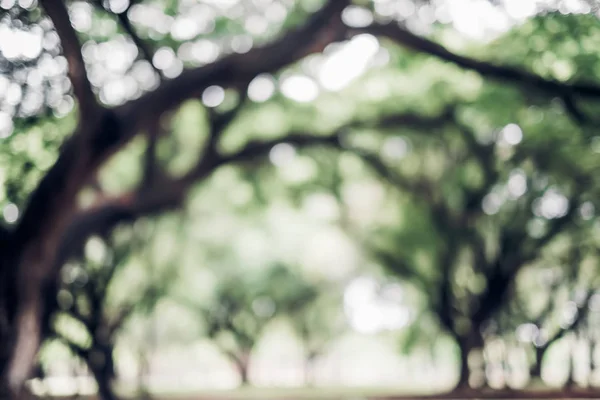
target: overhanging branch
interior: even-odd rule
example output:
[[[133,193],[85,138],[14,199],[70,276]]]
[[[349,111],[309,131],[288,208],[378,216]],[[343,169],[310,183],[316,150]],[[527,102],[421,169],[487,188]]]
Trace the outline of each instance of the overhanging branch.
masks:
[[[75,96],[78,101],[82,117],[87,117],[93,114],[95,109],[99,106],[96,100],[90,83],[88,79],[81,51],[81,46],[74,29],[73,29],[66,6],[63,0],[41,0],[40,2],[53,23],[56,31],[60,39],[64,54],[68,63],[68,74],[73,87]]]
[[[496,65],[490,62],[478,60],[457,54],[447,49],[443,46],[428,39],[416,35],[396,23],[388,23],[386,24],[373,24],[360,30],[378,36],[385,37],[406,48],[434,56],[463,68],[475,71],[483,76],[499,80],[522,84],[541,91],[562,97],[575,95],[583,97],[600,98],[600,86],[593,83],[576,83],[570,84],[545,78],[527,71],[513,67]]]
[[[250,80],[261,73],[273,72],[310,54],[322,51],[325,46],[343,37],[344,32],[341,14],[344,8],[349,4],[349,0],[329,0],[319,11],[313,14],[306,24],[289,32],[278,40],[270,44],[255,48],[244,54],[232,54],[206,66],[185,71],[178,77],[163,83],[155,90],[118,108],[118,113],[124,117],[129,131],[135,131],[146,122],[148,116],[159,115],[175,107],[184,101],[196,97],[209,85],[218,85],[229,87],[240,81]]]
[[[440,44],[414,34],[397,24],[392,22],[383,24],[376,23],[364,28],[350,30],[350,34],[367,33],[387,38],[401,46],[421,53],[431,55],[445,61],[449,62],[462,68],[474,71],[485,77],[527,87],[549,95],[556,96],[562,99],[567,112],[576,123],[583,125],[594,123],[576,104],[575,97],[600,98],[600,85],[593,83],[584,83],[580,82],[568,83],[545,78],[520,68],[498,65],[491,62],[479,60],[454,53]]]
[[[94,0],[93,3],[101,10],[116,16],[123,30],[128,34],[143,56],[150,64],[161,80],[164,80],[164,75],[161,70],[156,67],[153,62],[154,51],[152,49],[150,45],[137,34],[128,16],[128,12],[135,3],[134,1],[131,1],[127,9],[120,13],[113,13],[105,8],[102,0]]]

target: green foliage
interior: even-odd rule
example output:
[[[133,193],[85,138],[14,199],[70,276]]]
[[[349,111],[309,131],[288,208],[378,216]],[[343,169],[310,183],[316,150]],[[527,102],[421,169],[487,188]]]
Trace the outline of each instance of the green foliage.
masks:
[[[286,265],[311,264],[306,246],[284,241],[283,235],[318,242],[315,232],[352,236],[349,273],[356,274],[374,262],[409,291],[413,323],[400,333],[400,350],[405,354],[430,345],[441,330],[458,343],[471,333],[489,338],[500,336],[514,341],[517,327],[530,321],[558,332],[561,306],[574,300],[579,288],[590,290],[596,284],[599,236],[595,210],[599,209],[597,102],[564,93],[546,94],[520,82],[495,80],[386,39],[363,35],[358,38],[373,45],[374,55],[360,74],[338,90],[328,90],[319,73],[335,47],[270,74],[272,94],[258,100],[240,81],[224,89],[222,102],[213,107],[203,97],[203,92],[164,116],[158,126],[157,160],[168,178],[183,176],[198,163],[215,133],[217,150],[227,157],[257,140],[284,139],[291,133],[320,137],[341,134],[339,149],[287,147],[281,160],[268,151],[244,162],[220,166],[190,190],[179,214],[139,221],[132,227],[122,227],[111,236],[91,238],[83,258],[64,267],[54,329],[69,342],[85,350],[93,347],[94,335],[88,321],[114,322],[123,308],[132,308],[132,322],[119,327],[121,338],[153,319],[165,320],[164,340],[194,340],[203,333],[234,357],[248,356],[270,322],[287,318],[310,353],[319,352],[348,328],[340,306],[344,283],[339,275],[324,284],[328,271],[306,272],[312,265],[292,268]],[[82,42],[90,79],[105,107],[121,104],[157,87],[158,79],[151,62],[170,80],[184,68],[205,65],[229,53],[242,53],[303,23],[324,1],[268,2],[241,1],[233,5],[167,0],[135,3],[125,12],[138,35],[159,56],[149,61],[133,43],[114,13],[80,1],[68,6],[84,17],[73,24]],[[600,30],[596,16],[548,12],[526,20],[490,43],[475,45],[441,22],[430,26],[431,37],[458,53],[518,68],[558,82],[598,82]],[[45,55],[56,62],[57,78],[44,77],[42,87],[60,86],[52,96],[44,92],[42,107],[31,115],[6,106],[2,90],[0,109],[12,118],[12,130],[0,140],[0,209],[13,202],[20,210],[59,155],[60,147],[75,128],[78,115],[65,82],[64,60],[48,45],[35,60],[10,62],[2,58],[2,74],[26,93],[28,75]],[[92,179],[92,201],[130,192],[143,182],[148,139],[139,136],[107,161]],[[315,85],[316,95],[308,101],[295,100],[283,88],[291,75],[306,77],[300,92]],[[450,107],[452,112],[436,124],[420,126],[405,122],[381,126],[381,121],[397,114],[434,120]],[[42,14],[38,8],[26,9],[15,5],[12,18],[27,27],[38,24]],[[211,122],[240,106],[240,112],[221,132],[211,132]],[[593,122],[576,121],[567,101],[572,100]],[[357,2],[380,12],[382,2]],[[492,290],[504,280],[508,282],[497,296]],[[364,50],[344,66],[362,61]],[[136,241],[147,243],[143,251]]]
[[[281,265],[276,265],[256,273],[231,271],[217,281],[208,304],[197,304],[191,299],[180,299],[191,311],[195,311],[201,324],[205,326],[206,334],[217,342],[225,353],[237,360],[243,359],[253,348],[262,335],[265,327],[276,318],[284,316],[293,316],[303,314],[313,303],[317,295],[317,289],[297,273]]]

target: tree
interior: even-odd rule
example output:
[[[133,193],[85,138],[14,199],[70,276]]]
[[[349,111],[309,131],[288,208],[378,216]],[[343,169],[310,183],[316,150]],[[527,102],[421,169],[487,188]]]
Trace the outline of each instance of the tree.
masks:
[[[242,385],[248,384],[251,353],[269,323],[277,318],[296,315],[302,310],[311,305],[317,293],[314,287],[304,280],[296,273],[283,266],[279,265],[254,274],[241,274],[237,271],[229,273],[218,281],[209,304],[203,305],[195,304],[194,300],[178,296],[178,301],[197,312],[201,323],[205,327],[207,335],[234,364],[238,371]]]
[[[236,112],[211,119],[213,130],[201,160],[181,178],[155,174],[154,139],[158,134],[160,119],[165,112],[192,98],[212,83],[227,86],[247,83],[260,73],[276,70],[318,49],[313,47],[314,36],[304,32],[321,32],[330,20],[339,20],[345,2],[334,1],[317,14],[301,29],[294,30],[281,40],[243,55],[231,55],[208,67],[193,69],[163,84],[156,89],[129,103],[109,109],[99,104],[87,75],[79,40],[71,24],[65,3],[53,0],[42,4],[61,40],[62,48],[68,62],[69,76],[78,105],[78,123],[74,133],[62,146],[56,163],[48,171],[32,194],[17,226],[12,230],[3,232],[5,254],[1,270],[3,278],[1,339],[3,346],[1,362],[3,392],[18,393],[29,373],[40,341],[42,308],[41,289],[59,273],[53,260],[67,258],[59,253],[61,239],[68,254],[84,238],[99,230],[106,230],[118,223],[179,206],[190,185],[208,174],[232,155],[220,156],[216,148],[218,136]],[[145,132],[150,139],[145,180],[139,188],[115,198],[99,198],[94,207],[79,211],[76,202],[78,193],[93,177],[99,166],[140,132]],[[269,149],[275,143],[259,144],[252,143],[232,158],[240,161]]]
[[[436,315],[440,325],[457,343],[461,357],[459,388],[469,387],[469,353],[483,350],[486,335],[498,314],[508,304],[516,280],[523,269],[545,257],[547,247],[560,246],[566,232],[582,234],[590,228],[576,212],[586,200],[593,201],[593,172],[562,159],[549,148],[525,149],[527,141],[508,151],[502,149],[503,135],[508,135],[511,129],[522,129],[515,125],[507,125],[497,139],[488,144],[478,142],[476,135],[456,118],[452,118],[433,139],[412,140],[414,146],[428,146],[435,160],[422,162],[418,173],[407,174],[402,168],[392,168],[374,156],[366,159],[388,178],[391,183],[415,199],[413,204],[404,204],[402,214],[405,221],[384,246],[376,244],[375,256],[391,273],[409,281],[424,293],[431,311]],[[548,201],[553,195],[565,207],[549,209]],[[569,178],[559,176],[558,167],[570,170]],[[472,175],[464,175],[476,171],[481,178],[473,183]],[[577,268],[580,264],[575,261],[571,268]]]
[[[167,37],[156,30],[143,29],[131,20],[141,4],[132,1],[123,9],[93,1],[93,21],[103,21],[102,27],[119,25],[120,32],[129,37],[136,49],[134,58],[152,58],[149,64],[162,72],[150,72],[144,91],[114,98],[114,85],[100,92],[93,82],[102,75],[104,66],[94,61],[93,51],[88,52],[81,42],[96,43],[107,39],[104,30],[77,33],[74,28],[87,24],[69,13],[65,2],[58,0],[44,0],[39,3],[44,13],[32,3],[27,10],[17,4],[3,15],[3,21],[18,33],[47,35],[46,50],[41,46],[31,54],[15,48],[4,56],[11,79],[10,114],[3,114],[3,135],[7,126],[17,129],[9,141],[17,148],[20,137],[28,137],[41,142],[39,126],[56,123],[61,133],[48,140],[54,150],[37,165],[29,160],[22,164],[35,171],[18,195],[28,199],[18,206],[11,203],[7,211],[15,226],[2,229],[0,280],[0,373],[1,391],[17,397],[30,373],[41,339],[45,287],[55,281],[63,262],[76,252],[91,235],[109,230],[118,224],[180,207],[192,185],[208,176],[217,168],[225,163],[246,161],[266,153],[276,144],[287,142],[304,147],[319,144],[339,145],[338,136],[307,135],[304,129],[273,139],[248,142],[230,153],[220,148],[222,133],[246,102],[240,101],[229,109],[210,112],[208,134],[190,167],[179,175],[171,173],[160,160],[159,141],[167,135],[170,113],[187,101],[202,97],[220,99],[226,90],[236,92],[242,100],[252,79],[264,73],[276,73],[311,54],[320,53],[330,44],[366,33],[397,44],[406,49],[442,60],[461,68],[477,72],[486,78],[515,83],[535,96],[557,97],[564,103],[566,112],[581,123],[591,124],[581,104],[600,95],[600,88],[575,76],[568,83],[553,75],[541,76],[528,71],[460,55],[395,23],[344,24],[343,11],[351,3],[347,0],[330,0],[308,18],[301,9],[282,24],[287,33],[274,40],[241,53],[226,55],[215,61],[204,58],[204,66],[191,66],[181,73],[182,63],[166,63],[185,40],[181,34]],[[141,138],[147,149],[134,162],[143,173],[127,189],[116,194],[96,190],[91,206],[79,204],[81,191],[97,186],[97,172],[117,153],[121,154],[136,138]],[[53,64],[52,80],[36,79],[36,70],[31,79],[22,79],[34,66]],[[45,85],[52,87],[47,96],[28,94],[34,85],[42,92]],[[48,116],[53,107],[67,116],[57,121]],[[70,88],[77,104],[77,110],[69,114]],[[161,4],[165,12],[179,12],[168,4]],[[54,42],[59,40],[64,58],[60,58]],[[154,75],[162,75],[162,83],[153,85]],[[149,43],[154,33],[164,40]],[[234,30],[240,27],[219,21]],[[17,122],[4,123],[14,115]],[[65,83],[63,65],[70,83]],[[89,3],[74,5],[88,9]],[[29,96],[20,102],[22,92]],[[14,216],[21,208],[20,219]],[[25,80],[24,91],[19,83]]]
[[[341,336],[347,328],[347,324],[342,311],[342,303],[341,296],[337,293],[335,288],[328,288],[327,285],[321,285],[316,287],[319,291],[312,301],[305,303],[293,312],[287,315],[291,322],[304,347],[305,361],[304,369],[305,377],[305,384],[310,385],[314,384],[314,374],[313,372],[315,360],[325,352],[327,348],[333,341]]]
[[[588,341],[593,341],[589,331],[590,302],[595,292],[596,271],[591,265],[598,256],[593,244],[593,240],[581,232],[571,232],[571,243],[566,244],[567,248],[561,246],[543,257],[527,271],[528,279],[522,279],[517,283],[514,295],[496,320],[497,334],[516,336],[519,341],[533,345],[533,362],[529,365],[530,378],[533,383],[541,378],[543,360],[553,344],[571,335],[588,331],[586,335]],[[541,300],[532,298],[531,293],[540,293],[539,287],[543,287],[542,292],[546,294]],[[569,375],[572,379],[573,369],[571,365]]]
[[[62,268],[57,291],[49,290],[48,296],[57,295],[54,299],[46,301],[46,314],[43,320],[44,337],[46,341],[58,340],[67,346],[73,354],[87,365],[97,384],[100,397],[105,400],[113,400],[118,398],[113,388],[113,381],[116,377],[115,373],[114,350],[120,331],[126,322],[134,312],[148,313],[168,290],[170,281],[175,276],[172,264],[157,271],[141,271],[147,274],[141,281],[136,282],[131,279],[134,268],[130,265],[132,261],[144,262],[149,269],[156,269],[157,262],[153,254],[143,254],[140,250],[140,242],[153,242],[148,232],[134,232],[130,229],[122,229],[104,238],[96,237],[87,242],[85,255],[78,259],[72,260]],[[127,281],[128,292],[115,294],[124,280]]]

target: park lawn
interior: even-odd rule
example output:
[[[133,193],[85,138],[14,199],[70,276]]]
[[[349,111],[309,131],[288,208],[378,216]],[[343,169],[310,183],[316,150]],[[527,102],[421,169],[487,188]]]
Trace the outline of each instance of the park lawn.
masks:
[[[335,399],[354,400],[364,400],[375,397],[392,397],[400,395],[428,395],[441,392],[443,389],[432,390],[432,387],[347,387],[293,387],[289,388],[281,387],[253,387],[249,386],[231,390],[207,390],[183,392],[170,390],[152,392],[154,398],[173,400],[239,400],[251,399],[262,400],[289,400],[300,399],[331,400]]]

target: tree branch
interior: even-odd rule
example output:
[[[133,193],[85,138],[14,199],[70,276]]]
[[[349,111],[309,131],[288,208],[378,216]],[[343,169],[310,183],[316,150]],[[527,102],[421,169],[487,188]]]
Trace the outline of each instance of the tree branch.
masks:
[[[118,112],[126,121],[127,131],[137,131],[147,120],[148,116],[158,115],[175,107],[185,100],[196,97],[209,85],[219,85],[227,87],[234,85],[236,81],[247,81],[262,73],[273,72],[310,54],[321,51],[328,44],[343,37],[344,32],[341,14],[344,8],[349,4],[349,0],[329,0],[318,12],[314,13],[305,25],[289,32],[277,41],[261,47],[257,47],[244,54],[232,54],[207,66],[185,71],[177,78],[164,82],[155,90],[143,96],[120,107]]]
[[[180,178],[169,178],[165,177],[150,188],[137,192],[127,193],[114,198],[106,199],[90,209],[80,211],[73,219],[62,238],[55,264],[55,268],[60,268],[72,255],[76,248],[80,248],[88,237],[94,234],[107,232],[120,223],[130,222],[142,216],[152,215],[181,207],[188,189],[192,184],[206,177],[219,167],[226,164],[244,162],[267,154],[274,145],[285,142],[302,147],[308,147],[320,145],[336,145],[338,137],[321,137],[296,134],[279,139],[268,141],[251,141],[242,149],[235,153],[207,161],[203,159],[187,174]]]
[[[578,327],[585,319],[589,311],[589,302],[594,293],[594,290],[588,290],[583,304],[577,306],[577,314],[571,323],[565,326],[561,326],[550,338],[540,346],[536,347],[537,363],[540,363],[542,357],[551,345],[564,337],[568,333],[572,331]]]
[[[68,347],[70,351],[71,351],[78,357],[83,361],[87,363],[89,356],[89,350],[82,347],[71,341],[58,332],[54,331],[54,338]]]
[[[88,79],[81,51],[81,46],[74,29],[73,29],[66,6],[63,0],[41,0],[40,2],[53,23],[57,33],[60,38],[63,51],[68,63],[68,75],[73,86],[74,94],[78,101],[82,118],[90,117],[99,106],[96,100],[90,83]]]
[[[576,199],[570,206],[569,210],[564,216],[552,220],[550,230],[540,238],[527,240],[528,236],[524,228],[518,232],[512,231],[503,232],[503,237],[499,256],[495,263],[494,270],[487,287],[480,298],[479,307],[472,316],[474,321],[482,322],[487,319],[498,309],[516,278],[519,271],[529,262],[539,256],[543,248],[563,230],[565,226],[571,223],[576,213],[578,202]]]
[[[380,263],[396,275],[409,281],[418,286],[420,290],[425,291],[429,290],[428,281],[426,277],[413,265],[405,260],[399,259],[396,256],[389,253],[382,249],[373,249],[371,252]]]
[[[186,71],[177,78],[163,83],[156,90],[113,110],[103,110],[98,117],[98,123],[93,119],[81,119],[78,129],[62,148],[58,160],[42,180],[31,197],[15,233],[16,241],[30,245],[33,240],[60,235],[63,228],[62,220],[71,214],[75,196],[94,170],[115,151],[125,144],[143,128],[165,112],[197,94],[210,84],[233,85],[237,79],[251,79],[258,74],[276,70],[318,50],[337,37],[331,37],[331,28],[337,35],[336,22],[341,24],[341,13],[347,4],[348,0],[330,0],[320,11],[315,13],[304,26],[289,33],[274,43],[253,49],[247,53],[231,55],[207,66]],[[86,77],[76,36],[70,24],[67,11],[61,0],[42,0],[63,38],[66,52],[75,77],[82,81],[74,81],[84,94],[91,91]],[[54,255],[50,254],[44,259],[54,259]]]
[[[122,12],[116,14],[105,8],[101,0],[94,0],[93,3],[101,10],[116,16],[122,28],[130,37],[142,54],[142,55],[150,64],[161,80],[164,80],[164,73],[154,65],[153,61],[154,51],[152,50],[150,45],[137,34],[127,14],[131,7],[136,2],[131,1],[126,9]]]
[[[251,81],[249,80],[242,83],[240,88],[238,91],[239,99],[237,104],[230,110],[223,113],[219,113],[214,109],[208,108],[209,121],[209,138],[204,151],[204,156],[211,157],[216,155],[218,141],[225,131],[237,117],[248,101],[248,95],[247,90]]]
[[[129,8],[126,11],[118,14],[117,15],[118,20],[125,31],[130,36],[134,43],[140,50],[143,56],[150,64],[159,77],[159,79],[164,80],[164,74],[161,70],[157,68],[153,62],[154,51],[151,49],[150,45],[139,36],[136,32],[127,15]]]
[[[593,83],[577,83],[569,84],[544,78],[532,73],[512,67],[496,65],[490,62],[477,60],[454,53],[443,46],[425,38],[417,36],[396,23],[388,23],[386,24],[375,24],[359,30],[368,33],[387,38],[402,46],[415,51],[431,55],[454,64],[462,68],[473,70],[485,77],[522,84],[536,90],[562,97],[578,95],[583,97],[600,98],[600,86]]]
[[[162,123],[162,119],[158,118],[148,128],[147,139],[148,143],[144,154],[143,163],[142,187],[147,188],[151,187],[155,184],[155,180],[159,179],[159,175],[164,173],[158,162],[157,155],[157,146],[159,138],[165,133]]]

